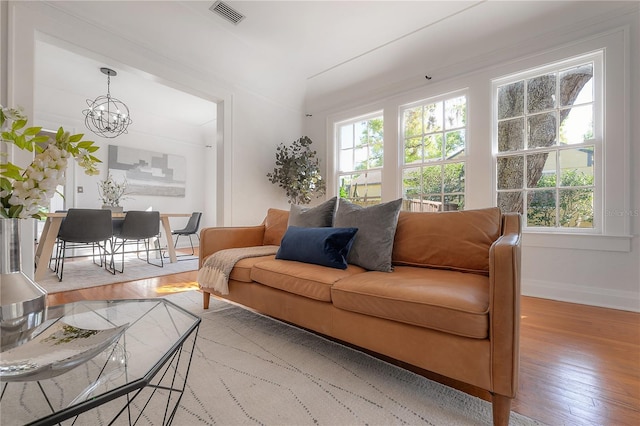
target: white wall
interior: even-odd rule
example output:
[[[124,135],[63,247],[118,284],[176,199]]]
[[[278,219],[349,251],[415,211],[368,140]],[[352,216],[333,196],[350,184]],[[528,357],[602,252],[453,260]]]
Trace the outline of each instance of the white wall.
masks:
[[[523,237],[522,292],[526,295],[636,311],[640,311],[640,196],[640,136],[638,120],[640,113],[638,106],[640,84],[638,44],[638,4],[630,11],[587,26],[583,21],[573,27],[568,20],[565,27],[534,40],[518,41],[517,45],[441,70],[429,81],[412,78],[390,84],[386,79],[372,79],[336,93],[324,90],[332,76],[324,75],[321,80],[309,82],[307,109],[313,116],[306,124],[306,131],[312,139],[326,144],[323,155],[329,178],[334,174],[332,123],[381,109],[385,109],[385,164],[397,164],[399,156],[394,150],[398,144],[397,112],[400,105],[465,88],[469,93],[468,117],[469,129],[468,142],[466,202],[467,209],[494,206],[494,166],[492,150],[492,110],[491,81],[496,78],[602,48],[606,50],[606,68],[605,146],[604,161],[606,190],[603,234],[592,236],[558,235],[526,233]],[[385,185],[382,199],[389,200],[401,197],[399,185]],[[397,63],[398,73],[402,75],[424,74],[420,68],[409,68],[403,63]],[[399,177],[391,176],[391,180],[398,182]]]
[[[268,99],[239,90],[234,95],[234,111],[243,111],[242,119],[234,116],[234,129],[232,153],[232,208],[230,215],[233,219],[231,223],[235,225],[255,225],[261,223],[269,207],[289,209],[284,191],[268,181],[266,174],[272,171],[275,164],[276,146],[280,143],[290,144],[302,135],[302,113],[297,110],[280,106]]]
[[[5,105],[7,96],[7,61],[4,60],[7,56],[8,22],[8,2],[0,2],[0,58],[3,59],[0,64],[0,104]]]

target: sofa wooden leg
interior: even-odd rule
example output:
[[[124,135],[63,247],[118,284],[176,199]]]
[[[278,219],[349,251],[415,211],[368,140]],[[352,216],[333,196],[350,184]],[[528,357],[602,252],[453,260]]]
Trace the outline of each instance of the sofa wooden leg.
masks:
[[[206,291],[202,291],[203,297],[203,309],[207,309],[209,308],[210,294],[210,293]]]
[[[492,394],[492,402],[493,424],[495,426],[508,426],[510,417],[511,407],[512,398],[497,394]]]

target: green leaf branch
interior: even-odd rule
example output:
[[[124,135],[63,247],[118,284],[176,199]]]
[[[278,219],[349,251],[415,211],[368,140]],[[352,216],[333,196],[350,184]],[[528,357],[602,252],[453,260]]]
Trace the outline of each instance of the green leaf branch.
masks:
[[[317,197],[326,193],[326,185],[320,173],[319,161],[316,157],[316,151],[312,151],[310,147],[312,140],[306,136],[304,136],[293,142],[292,146],[287,146],[281,143],[276,150],[276,165],[272,173],[268,173],[267,176],[271,182],[285,189],[286,195],[289,203],[298,204],[308,204],[314,196]]]
[[[28,119],[21,108],[11,108],[0,106],[0,130],[1,142],[35,154],[30,166],[23,168],[7,160],[7,154],[2,152],[0,164],[0,218],[43,218],[50,200],[56,192],[58,185],[63,185],[66,179],[67,159],[73,157],[89,176],[99,174],[97,166],[101,161],[93,155],[99,148],[93,141],[83,141],[83,134],[72,135],[60,127],[55,136],[55,140],[50,141],[49,136],[41,135],[42,127],[27,127]]]

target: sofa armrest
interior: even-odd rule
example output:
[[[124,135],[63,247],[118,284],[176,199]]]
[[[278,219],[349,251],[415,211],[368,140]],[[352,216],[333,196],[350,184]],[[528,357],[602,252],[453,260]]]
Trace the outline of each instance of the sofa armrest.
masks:
[[[519,364],[520,301],[521,245],[522,228],[520,215],[516,213],[503,214],[502,235],[495,241],[490,250],[490,332],[492,360],[492,387],[495,393],[509,397],[514,397],[516,392]]]
[[[263,245],[265,229],[264,224],[259,226],[239,227],[215,227],[203,228],[200,233],[199,258],[199,267],[201,267],[205,258],[216,252],[224,249],[246,247],[259,246]]]

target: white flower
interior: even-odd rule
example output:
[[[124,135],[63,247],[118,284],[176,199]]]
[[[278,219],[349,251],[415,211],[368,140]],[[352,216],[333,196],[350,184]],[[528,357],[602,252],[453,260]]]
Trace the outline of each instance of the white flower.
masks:
[[[128,186],[126,179],[121,183],[117,183],[113,180],[112,176],[108,175],[107,179],[99,182],[98,186],[100,197],[104,205],[113,206],[119,206],[121,201],[125,199],[127,184]]]
[[[39,183],[39,188],[45,190],[45,191],[52,190],[56,191],[55,190],[59,184],[58,179],[46,178]]]
[[[0,105],[0,107],[5,116],[12,121],[25,120],[27,119],[26,115],[25,115],[22,107],[14,108],[2,107],[2,105]]]
[[[55,195],[57,186],[65,184],[65,173],[68,163],[68,158],[73,157],[89,176],[98,174],[97,165],[98,159],[91,154],[99,149],[91,141],[80,141],[82,135],[71,135],[60,128],[57,133],[55,140],[47,145],[44,151],[37,153],[31,164],[24,169],[13,164],[5,161],[6,155],[1,158],[0,177],[3,186],[0,192],[0,217],[6,218],[10,217],[27,218],[31,217],[42,218],[41,210],[48,208],[49,200]],[[49,138],[41,136],[36,136],[40,131],[41,127],[26,127],[26,124],[15,129],[12,124],[19,120],[28,120],[21,108],[8,108],[0,105],[0,129],[2,136],[0,142],[8,144],[12,144],[21,149],[27,149],[32,152],[36,150],[36,144],[44,142]]]
[[[43,155],[45,152],[49,156],[51,160],[57,160],[61,157],[60,152],[61,151],[54,146],[50,148],[43,152]]]

